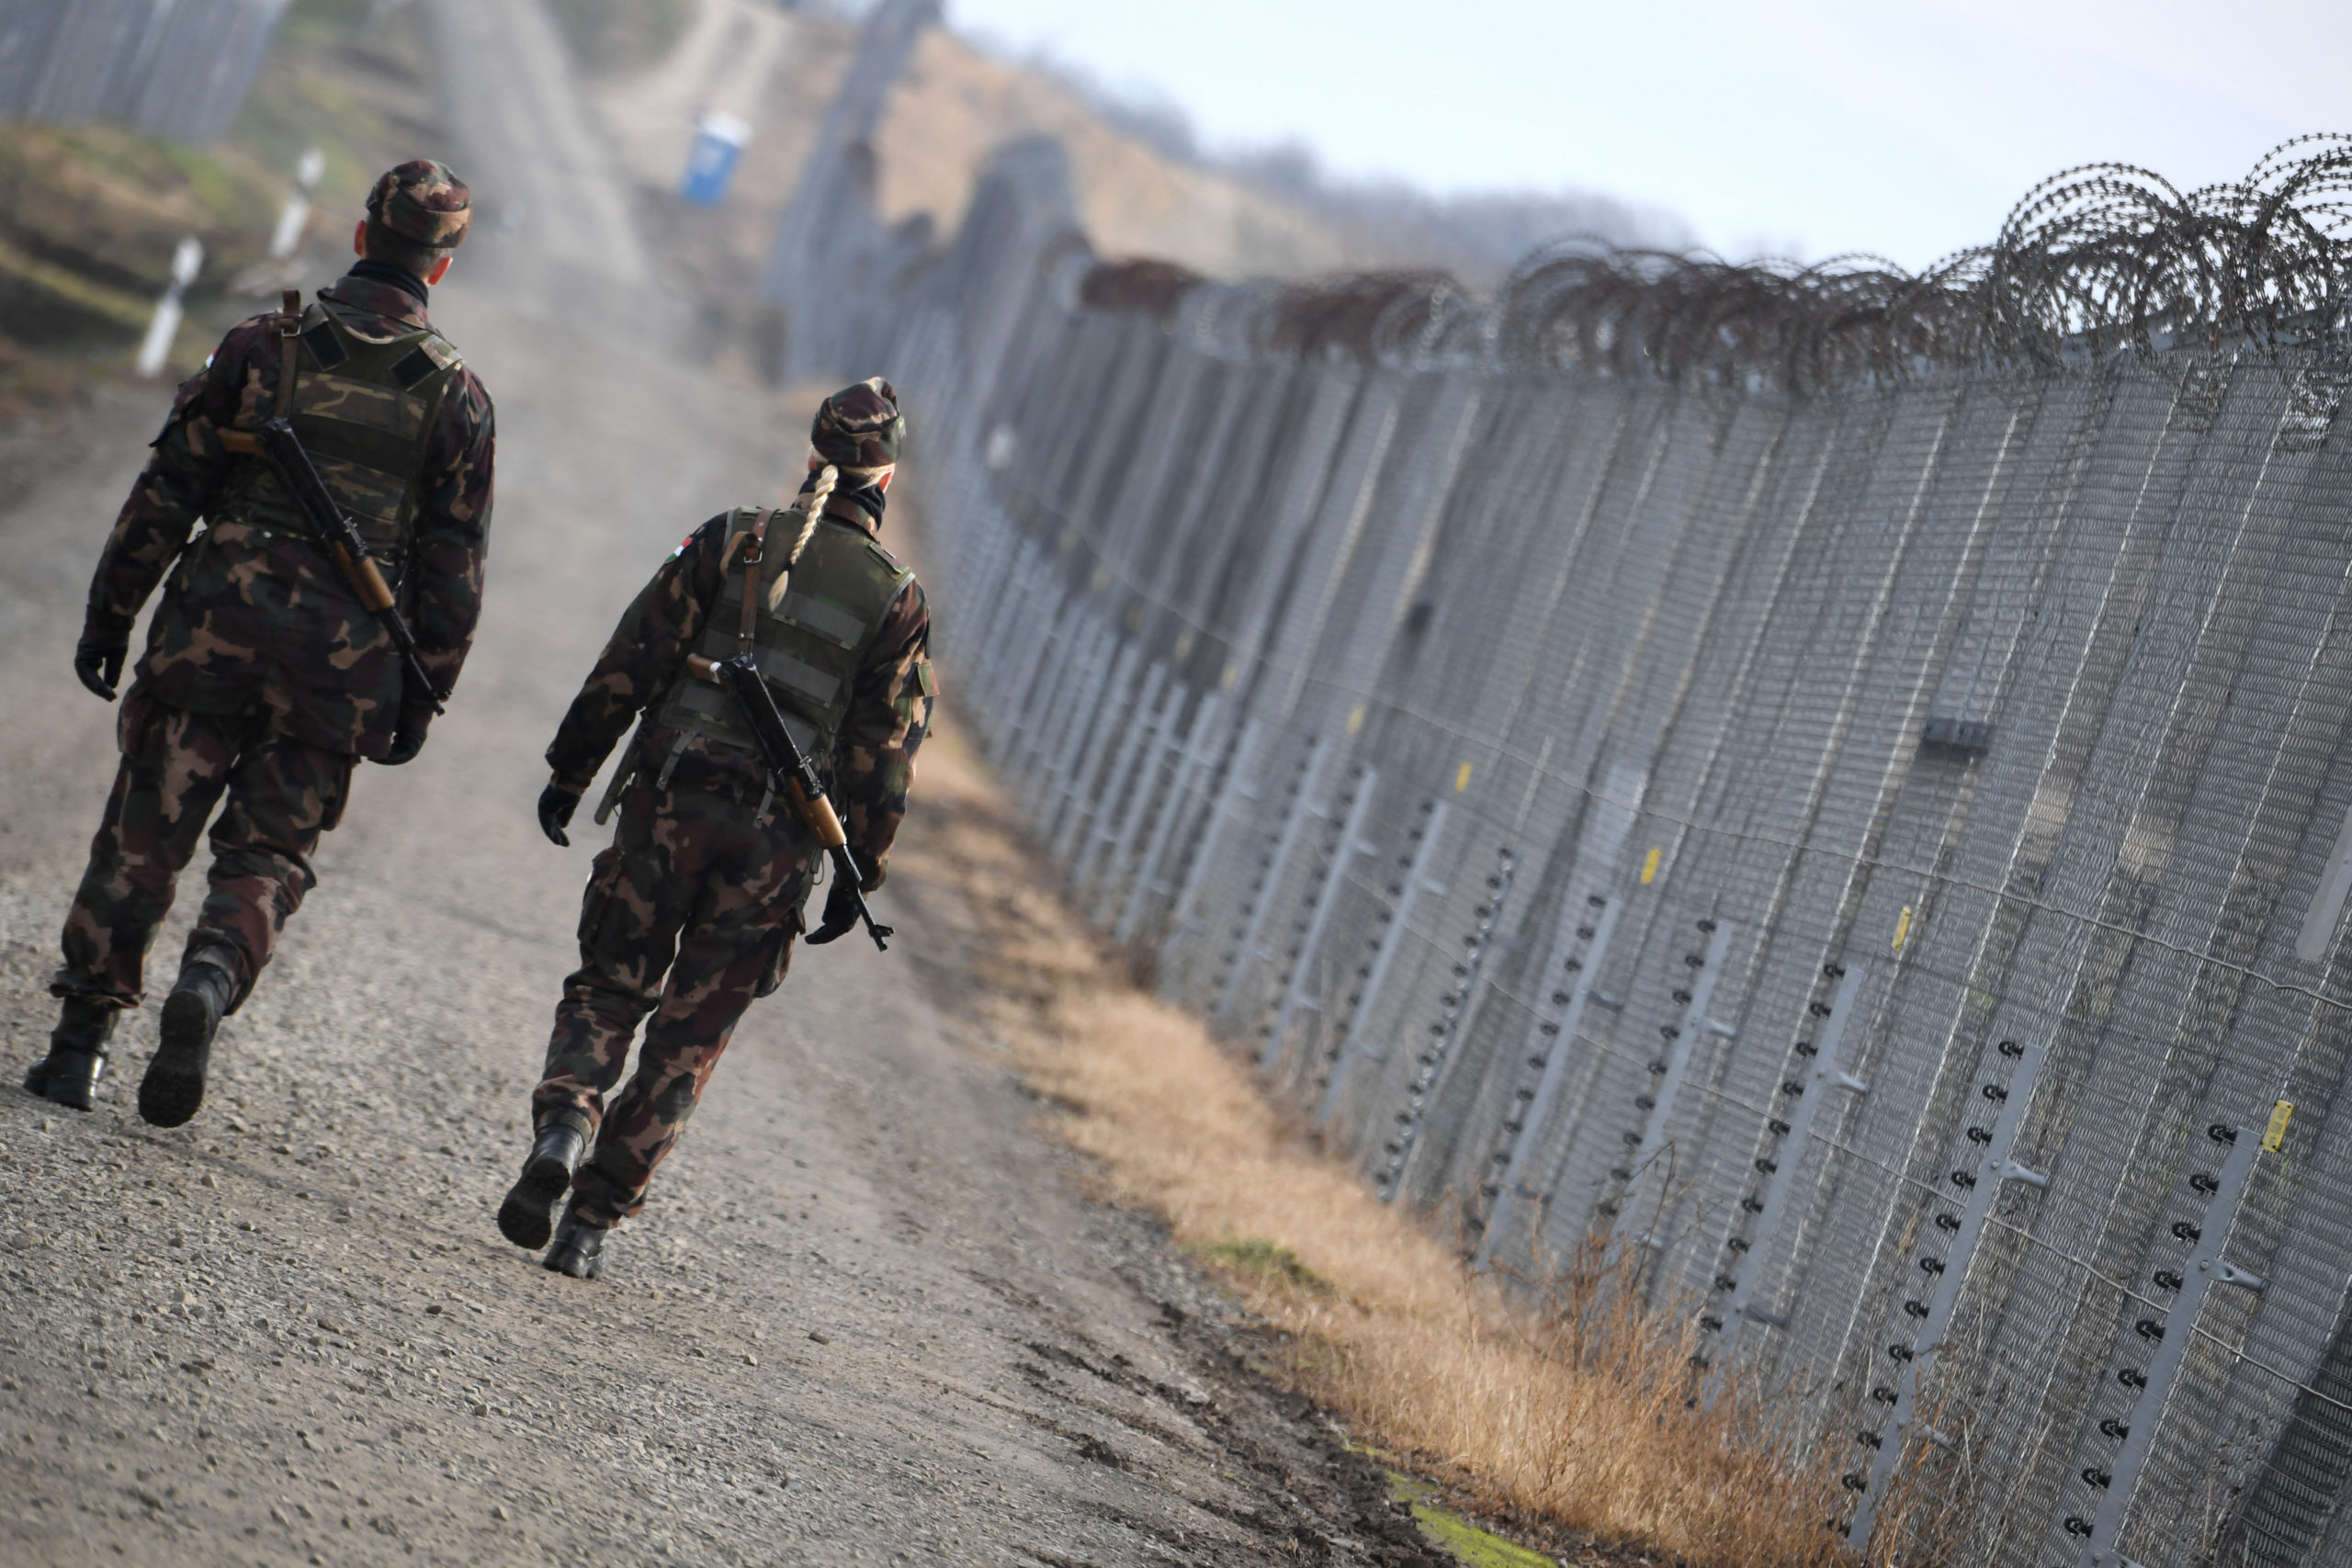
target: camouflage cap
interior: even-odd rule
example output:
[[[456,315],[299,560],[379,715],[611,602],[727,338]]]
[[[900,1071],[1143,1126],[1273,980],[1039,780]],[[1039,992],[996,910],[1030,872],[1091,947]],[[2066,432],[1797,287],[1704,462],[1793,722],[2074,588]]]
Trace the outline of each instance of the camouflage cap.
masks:
[[[876,473],[894,466],[907,429],[891,383],[878,376],[843,389],[823,400],[811,424],[810,446],[820,458],[851,475]]]
[[[471,218],[469,188],[447,165],[426,159],[408,161],[384,174],[376,183],[367,203],[367,211],[389,231],[418,243],[441,248],[454,248],[462,243]]]

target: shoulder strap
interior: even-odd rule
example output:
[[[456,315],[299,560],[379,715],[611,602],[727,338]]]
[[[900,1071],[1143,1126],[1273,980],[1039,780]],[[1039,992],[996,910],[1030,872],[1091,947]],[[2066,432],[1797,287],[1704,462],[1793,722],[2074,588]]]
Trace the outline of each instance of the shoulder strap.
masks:
[[[281,345],[276,411],[278,417],[290,418],[294,410],[293,397],[298,367],[298,349],[301,313],[300,290],[283,290],[279,332]]]
[[[762,508],[756,514],[741,553],[744,574],[739,636],[740,646],[744,652],[753,651],[755,641],[758,569],[763,558],[763,544],[767,528],[774,513],[774,508]]]

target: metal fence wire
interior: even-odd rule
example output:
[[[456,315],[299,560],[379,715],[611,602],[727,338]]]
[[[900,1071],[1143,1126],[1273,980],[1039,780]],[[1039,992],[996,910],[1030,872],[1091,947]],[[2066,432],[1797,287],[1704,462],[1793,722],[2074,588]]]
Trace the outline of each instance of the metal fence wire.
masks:
[[[2239,184],[2183,195],[2139,170],[2076,170],[2030,195],[1996,243],[1917,277],[1860,267],[1781,270],[1564,246],[1533,257],[1491,303],[1427,276],[1230,288],[1090,253],[1050,143],[1006,149],[946,252],[910,272],[832,278],[860,336],[845,372],[888,368],[914,411],[942,647],[961,707],[1092,921],[1150,956],[1159,987],[1206,1014],[1387,1198],[1458,1213],[1481,1264],[1531,1272],[1597,1235],[1635,1258],[1657,1303],[1702,1325],[1701,1391],[1753,1383],[1811,1453],[1845,1456],[1848,1538],[1879,1559],[2009,1565],[2352,1562],[2351,1145],[2338,1097],[2352,1026],[2341,912],[2351,883],[2352,480],[2337,412],[2347,373],[2344,190],[2352,141],[2287,148]]]
[[[0,116],[69,126],[103,118],[124,120],[173,140],[204,143],[226,134],[261,63],[287,0],[7,0],[0,6]]]

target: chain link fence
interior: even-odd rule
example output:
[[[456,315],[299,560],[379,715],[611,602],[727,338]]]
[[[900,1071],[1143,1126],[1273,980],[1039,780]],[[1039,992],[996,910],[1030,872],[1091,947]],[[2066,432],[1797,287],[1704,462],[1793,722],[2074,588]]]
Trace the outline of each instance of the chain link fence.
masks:
[[[1457,1220],[1479,1265],[1532,1276],[1598,1237],[1634,1260],[1656,1304],[1699,1325],[1694,1398],[1749,1390],[1802,1448],[1846,1474],[1845,1533],[1879,1561],[1995,1565],[2351,1562],[2352,1146],[2337,1100],[2352,1025],[2339,916],[2352,878],[2352,767],[2339,754],[2352,689],[2352,482],[2336,414],[2347,371],[2340,202],[2352,148],[2326,140],[2284,151],[2239,185],[2182,196],[2136,170],[2079,170],[2030,195],[1997,243],[1927,274],[1773,270],[1566,247],[1533,257],[1492,304],[1428,276],[1359,277],[1312,288],[1210,286],[1166,265],[1099,263],[1077,231],[1058,150],[1035,142],[1001,153],[947,253],[898,277],[840,276],[847,374],[888,369],[913,408],[941,647],[958,705],[1084,911],[1255,1060],[1269,1089],[1355,1158],[1381,1195]]]
[[[0,116],[68,126],[102,118],[128,121],[160,135],[187,142],[208,142],[226,133],[260,65],[287,0],[11,0],[0,7]]]

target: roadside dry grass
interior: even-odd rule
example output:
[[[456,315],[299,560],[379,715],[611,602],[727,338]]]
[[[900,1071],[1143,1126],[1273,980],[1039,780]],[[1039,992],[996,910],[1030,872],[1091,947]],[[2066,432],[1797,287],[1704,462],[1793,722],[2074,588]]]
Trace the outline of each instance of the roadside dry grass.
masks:
[[[1441,1477],[1472,1507],[1544,1542],[1581,1537],[1634,1548],[1611,1562],[1663,1555],[1713,1568],[1811,1568],[1838,1560],[1824,1526],[1836,1482],[1801,1472],[1743,1429],[1737,1412],[1687,1410],[1689,1347],[1679,1328],[1633,1305],[1589,1260],[1574,1260],[1531,1300],[1512,1300],[1408,1215],[1376,1202],[1352,1168],[1313,1147],[1194,1018],[1140,990],[1059,900],[1003,800],[950,728],[922,755],[922,810],[952,818],[948,831],[923,835],[920,874],[956,885],[988,918],[976,966],[987,987],[988,1025],[1006,1042],[1069,1144],[1097,1159],[1106,1197],[1165,1218],[1181,1244],[1217,1272],[1278,1334],[1285,1375],[1367,1441]]]

